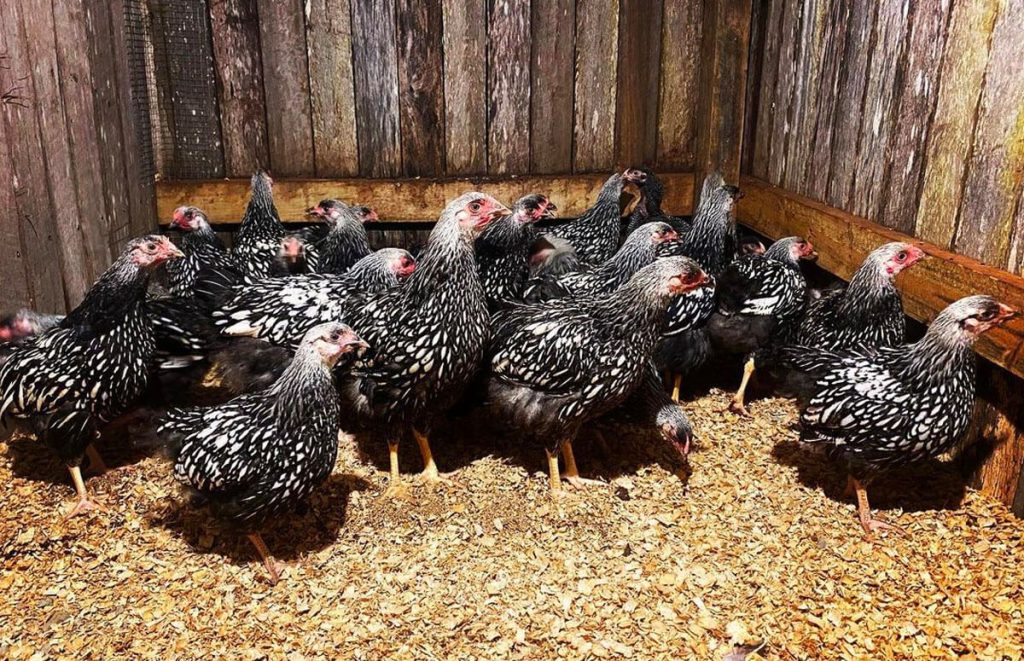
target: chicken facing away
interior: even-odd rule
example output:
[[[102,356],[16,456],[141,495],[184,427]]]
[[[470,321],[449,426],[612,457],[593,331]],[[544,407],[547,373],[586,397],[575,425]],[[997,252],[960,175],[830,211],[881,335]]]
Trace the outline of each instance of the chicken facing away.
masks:
[[[247,282],[251,282],[271,276],[278,260],[285,231],[273,202],[272,179],[265,172],[258,172],[251,178],[251,197],[230,254],[235,267],[241,272]]]
[[[621,404],[642,381],[665,320],[665,311],[671,299],[701,285],[706,277],[696,263],[686,257],[663,258],[637,272],[626,284],[604,298],[562,299],[508,309],[495,316],[493,327],[494,338],[489,353],[488,405],[525,440],[542,442],[547,452],[551,491],[560,490],[558,455],[560,450],[566,463],[565,478],[574,486],[582,485],[572,450],[572,442],[582,424],[600,416]]]
[[[745,354],[746,358],[741,384],[728,409],[743,415],[749,415],[744,403],[745,391],[755,367],[755,352],[771,344],[780,345],[790,341],[805,309],[807,294],[806,281],[800,269],[800,260],[816,260],[817,254],[810,243],[800,237],[786,237],[777,241],[762,255],[753,254],[744,256],[732,262],[721,275],[717,283],[718,307],[706,326],[716,351]]]
[[[531,194],[521,198],[512,206],[512,214],[498,219],[487,227],[475,241],[475,250],[479,276],[487,298],[489,308],[493,311],[503,308],[508,302],[520,299],[529,274],[531,249],[538,236],[534,223],[541,220],[554,218],[558,207],[545,196],[540,194]]]
[[[333,322],[315,326],[305,334],[290,365],[272,386],[258,393],[243,395],[220,406],[171,410],[157,432],[174,448],[179,448],[174,468],[175,478],[198,492],[210,504],[213,516],[245,533],[257,550],[274,584],[279,580],[279,569],[259,534],[259,527],[268,519],[282,514],[296,503],[304,500],[331,475],[337,455],[340,412],[332,371],[341,357],[367,345],[348,326]]]
[[[792,347],[792,361],[812,372],[820,374],[816,393],[801,415],[802,441],[823,446],[829,458],[844,463],[848,470],[847,495],[856,495],[860,523],[867,534],[891,526],[872,517],[865,484],[879,472],[894,470],[908,463],[936,457],[951,450],[969,426],[974,403],[976,360],[971,346],[980,335],[1018,315],[1016,311],[988,296],[978,295],[957,300],[938,315],[918,342],[843,354],[823,347]]]
[[[143,302],[150,273],[158,264],[182,254],[166,237],[152,235],[131,241],[125,250],[87,293],[83,301],[57,325],[12,352],[0,369],[0,418],[7,416],[23,420],[53,449],[69,469],[79,499],[69,516],[95,509],[98,505],[88,497],[79,466],[88,447],[97,437],[100,427],[124,411],[146,388],[148,381],[148,365],[154,350],[153,331],[145,314]]]
[[[613,174],[605,183],[600,192],[596,203],[575,220],[554,228],[548,233],[552,236],[567,240],[573,247],[580,260],[589,264],[598,264],[612,257],[619,245],[622,211],[621,200],[626,184],[639,185],[646,181],[646,174],[640,170],[630,168],[621,173]]]
[[[424,462],[423,476],[431,481],[440,479],[427,437],[433,420],[456,403],[479,366],[489,335],[490,322],[485,295],[478,275],[474,253],[474,241],[491,222],[512,213],[489,195],[471,191],[448,203],[432,231],[415,271],[402,286],[355,300],[347,321],[371,347],[340,385],[344,405],[376,435],[388,440],[393,490],[399,490],[398,442],[411,430],[418,443]]]

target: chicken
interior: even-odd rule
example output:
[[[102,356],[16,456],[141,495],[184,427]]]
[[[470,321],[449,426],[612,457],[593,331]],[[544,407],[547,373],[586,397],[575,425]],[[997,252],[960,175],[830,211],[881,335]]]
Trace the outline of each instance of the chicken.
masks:
[[[474,241],[490,222],[512,213],[490,196],[471,191],[448,203],[431,233],[416,270],[402,287],[363,297],[346,320],[372,347],[340,385],[344,403],[377,434],[385,435],[389,447],[392,493],[399,493],[398,446],[400,439],[411,429],[423,456],[425,478],[436,482],[440,477],[430,449],[428,436],[432,421],[456,403],[480,364],[489,334],[489,319],[484,292],[478,276],[474,254]]]
[[[922,339],[914,343],[844,353],[822,346],[794,348],[794,361],[808,370],[820,374],[816,393],[800,416],[803,442],[822,445],[829,458],[842,462],[848,469],[847,495],[856,495],[860,523],[866,533],[893,527],[872,517],[865,484],[878,473],[949,452],[968,428],[974,404],[976,366],[972,345],[982,333],[1013,318],[1018,312],[988,296],[976,295],[953,302],[935,318]]]
[[[635,423],[657,429],[663,440],[670,445],[682,461],[687,461],[693,443],[694,433],[692,426],[681,406],[669,397],[653,363],[650,363],[642,381],[621,405],[599,421],[610,420]]]
[[[251,197],[230,254],[234,264],[240,271],[248,283],[270,276],[279,254],[285,231],[273,202],[272,181],[267,173],[257,172],[251,179]]]
[[[320,218],[328,225],[329,229],[323,237],[313,243],[313,250],[309,251],[307,257],[315,273],[342,274],[359,260],[371,253],[366,231],[362,224],[366,217],[362,216],[360,208],[350,207],[337,200],[324,199],[318,205],[307,210],[307,213]],[[376,216],[370,209],[369,214]]]
[[[384,291],[409,277],[416,269],[416,262],[407,251],[389,247],[370,254],[361,259],[343,275],[312,274],[262,280],[250,285],[241,285],[234,287],[218,309],[213,312],[214,321],[225,335],[256,337],[277,345],[295,347],[309,329],[318,324],[330,321],[343,321],[346,303],[354,292],[369,293]]]
[[[776,241],[763,255],[751,254],[737,259],[728,266],[717,281],[718,306],[716,311],[708,321],[707,329],[713,345],[719,351],[744,354],[746,358],[741,384],[728,409],[743,415],[749,415],[744,403],[745,391],[755,367],[754,353],[771,343],[783,344],[790,340],[804,312],[807,295],[806,281],[800,269],[800,261],[817,259],[817,254],[810,243],[800,237],[789,237]]]
[[[560,299],[539,304],[515,307],[496,315],[493,325],[494,338],[489,351],[488,406],[525,440],[541,442],[547,451],[550,489],[556,493],[561,487],[557,456],[560,449],[566,464],[565,479],[573,486],[582,486],[571,445],[581,425],[610,411],[623,402],[642,381],[663,326],[669,300],[702,284],[705,275],[692,259],[679,257],[660,259],[636,273],[625,285],[606,297]]]
[[[157,432],[174,448],[179,448],[174,468],[175,477],[207,500],[215,517],[245,532],[258,552],[274,584],[279,580],[279,569],[258,532],[261,524],[306,499],[332,472],[337,455],[340,412],[332,371],[341,357],[367,345],[348,326],[333,322],[312,327],[304,336],[292,362],[274,385],[264,391],[241,396],[220,406],[171,410]]]
[[[589,264],[598,264],[610,258],[618,248],[621,230],[622,205],[621,200],[626,185],[638,186],[645,181],[646,176],[642,171],[635,169],[628,169],[621,173],[613,174],[603,185],[596,203],[575,220],[554,228],[548,233],[553,236],[567,240],[571,244],[582,261]]]
[[[676,232],[667,223],[653,222],[645,225],[629,236],[619,250],[613,256],[597,267],[564,275],[555,280],[547,279],[532,279],[524,292],[525,301],[535,302],[568,296],[596,295],[610,293],[626,282],[635,273],[655,260],[662,245],[677,238]]]
[[[672,226],[678,234],[683,235],[690,229],[691,223],[682,217],[669,215],[660,208],[665,192],[664,185],[654,172],[647,167],[637,168],[646,175],[646,180],[639,187],[640,197],[629,216],[626,232],[627,236],[644,224],[651,222],[665,222]]]
[[[532,224],[540,220],[554,218],[558,207],[545,196],[540,194],[532,194],[520,198],[513,206],[511,215],[499,219],[488,226],[475,241],[476,260],[482,285],[486,294],[489,308],[493,311],[502,308],[507,302],[520,299],[529,273],[529,259],[531,248],[539,235]]]
[[[585,270],[588,266],[581,261],[570,243],[563,239],[549,235],[543,235],[537,239],[531,247],[529,262],[529,274],[531,278],[544,279],[556,279],[567,274]]]
[[[182,238],[179,248],[185,254],[183,258],[166,262],[164,266],[167,276],[169,293],[175,296],[187,296],[192,294],[198,274],[204,268],[210,266],[223,266],[232,262],[223,244],[212,228],[203,211],[195,207],[183,206],[174,211],[171,227],[182,232]]]
[[[8,416],[26,421],[58,455],[69,469],[79,499],[69,516],[96,508],[86,491],[80,468],[86,448],[95,440],[102,425],[121,413],[145,390],[148,380],[148,363],[154,350],[153,332],[144,312],[143,301],[150,272],[161,263],[182,254],[167,238],[153,235],[134,240],[92,287],[78,306],[56,326],[14,351],[0,368],[0,419]]]
[[[24,307],[16,312],[7,314],[0,317],[0,367],[15,350],[36,336],[56,327],[64,317],[60,315],[53,315],[43,314]]]

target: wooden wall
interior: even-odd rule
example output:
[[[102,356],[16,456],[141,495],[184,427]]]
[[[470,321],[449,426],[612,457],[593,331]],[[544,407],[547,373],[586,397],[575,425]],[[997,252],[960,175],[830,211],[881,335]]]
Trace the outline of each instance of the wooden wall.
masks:
[[[702,0],[440,0],[148,0],[154,42],[152,122],[161,174],[175,178],[247,177],[257,167],[269,168],[276,177],[396,177],[608,171],[621,164],[648,163],[669,170],[690,170],[694,160],[694,94],[699,65]],[[178,46],[187,36],[188,48]]]
[[[1024,275],[1024,83],[1024,60],[1018,55],[1024,40],[1024,3],[1014,0],[979,0],[848,2],[841,0],[768,0],[757,4],[750,76],[753,101],[749,110],[744,172],[997,267]]]
[[[0,171],[0,232],[5,250],[0,266],[0,310],[26,305],[48,312],[61,312],[77,302],[130,236],[155,228],[151,181],[148,189],[140,177],[139,148],[132,117],[123,2],[86,3],[39,0],[0,0]]]

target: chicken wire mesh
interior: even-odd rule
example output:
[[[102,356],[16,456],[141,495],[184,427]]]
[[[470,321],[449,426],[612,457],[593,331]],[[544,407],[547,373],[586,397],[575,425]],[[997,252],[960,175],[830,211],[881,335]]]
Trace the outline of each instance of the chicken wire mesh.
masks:
[[[197,179],[223,176],[223,162],[216,96],[216,83],[207,6],[205,0],[125,0],[125,17],[130,64],[133,105],[146,170],[139,176],[179,179]]]

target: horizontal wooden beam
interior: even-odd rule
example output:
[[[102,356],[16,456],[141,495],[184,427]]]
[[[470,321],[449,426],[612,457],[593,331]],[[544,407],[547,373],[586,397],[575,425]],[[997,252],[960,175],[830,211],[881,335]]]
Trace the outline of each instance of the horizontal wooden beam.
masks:
[[[871,250],[886,242],[905,241],[920,246],[930,257],[899,275],[897,284],[902,294],[906,311],[911,317],[927,323],[952,301],[972,294],[988,294],[1019,310],[1024,310],[1024,279],[1004,271],[886,228],[868,220],[773,186],[757,178],[743,176],[740,186],[744,194],[738,205],[737,217],[740,222],[771,238],[796,235],[805,237],[814,244],[820,256],[819,262],[822,267],[847,280]],[[994,329],[979,339],[976,349],[979,354],[1016,375],[1024,378],[1024,320],[1018,318],[1003,327]]]
[[[488,193],[509,205],[524,194],[536,192],[547,194],[558,207],[560,217],[576,217],[594,202],[608,174],[584,174],[567,176],[537,176],[455,179],[289,179],[274,181],[275,204],[284,222],[308,222],[303,211],[325,198],[335,198],[354,204],[372,205],[383,222],[431,221],[436,219],[446,202],[468,191],[477,190]],[[242,217],[249,195],[249,181],[241,179],[204,181],[160,181],[156,186],[158,219],[163,226],[170,222],[174,209],[184,204],[202,208],[212,223],[238,223]],[[693,173],[659,173],[667,193],[662,207],[671,213],[686,214],[692,210],[693,192]]]

